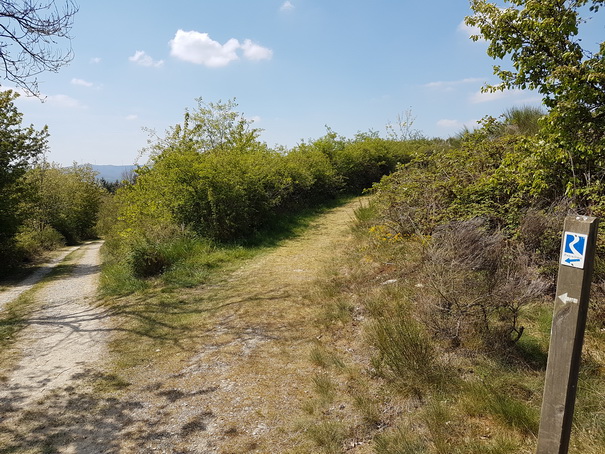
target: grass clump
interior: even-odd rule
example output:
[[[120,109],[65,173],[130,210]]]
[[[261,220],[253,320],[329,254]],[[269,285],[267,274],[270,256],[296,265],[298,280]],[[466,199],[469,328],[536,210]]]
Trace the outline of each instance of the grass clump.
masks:
[[[307,434],[321,452],[328,454],[337,454],[343,452],[343,444],[347,437],[346,425],[337,421],[325,420],[327,421],[321,421],[312,425],[307,428]]]
[[[396,427],[396,428],[385,433],[377,435],[374,442],[374,450],[375,454],[417,454],[426,453],[428,448],[427,444],[421,440],[418,439],[413,430],[407,427]]]
[[[398,303],[392,308],[384,309],[380,315],[376,314],[371,322],[367,326],[366,330],[369,343],[376,349],[377,353],[372,363],[377,372],[393,381],[398,382],[404,387],[418,394],[427,385],[436,383],[437,377],[437,352],[422,325],[411,316],[409,304]]]

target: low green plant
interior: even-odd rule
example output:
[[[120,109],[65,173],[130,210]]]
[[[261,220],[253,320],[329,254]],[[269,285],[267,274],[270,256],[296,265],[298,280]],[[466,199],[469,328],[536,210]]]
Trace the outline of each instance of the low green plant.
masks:
[[[452,440],[456,439],[457,435],[456,418],[451,409],[446,403],[434,398],[424,409],[423,420],[429,432],[431,441],[437,454],[447,454],[451,453],[452,447]]]
[[[143,279],[139,279],[133,275],[132,270],[128,263],[124,261],[115,261],[105,262],[102,267],[102,271],[100,281],[100,286],[102,294],[106,296],[117,295],[126,295],[141,291],[149,287],[149,282]]]
[[[345,364],[335,352],[329,350],[324,346],[318,342],[313,348],[310,353],[310,358],[312,362],[316,365],[325,369],[330,369],[328,368],[334,367],[341,370],[345,368]]]
[[[27,226],[23,226],[19,232],[15,237],[16,248],[24,259],[31,261],[40,256],[45,252],[57,249],[65,244],[65,238],[56,230],[48,225],[43,225],[38,228]]]
[[[370,394],[367,389],[359,389],[359,388],[352,391],[353,402],[355,407],[360,413],[364,423],[373,427],[377,427],[384,421],[381,413],[381,402],[376,399],[376,397]]]
[[[336,386],[327,373],[317,373],[312,379],[314,386],[316,392],[318,396],[323,403],[332,403],[336,395]]]
[[[467,410],[471,414],[488,414],[494,417],[507,426],[518,431],[527,436],[537,436],[540,412],[531,402],[525,401],[515,394],[514,389],[517,385],[513,384],[502,383],[498,386],[482,381],[476,382],[468,383],[465,390],[465,400],[467,403]]]

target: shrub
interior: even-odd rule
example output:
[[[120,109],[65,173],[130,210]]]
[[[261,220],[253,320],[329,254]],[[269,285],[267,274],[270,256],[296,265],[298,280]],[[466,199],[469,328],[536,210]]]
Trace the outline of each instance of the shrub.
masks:
[[[499,230],[490,230],[485,220],[479,218],[468,221],[453,222],[439,227],[434,233],[426,250],[423,270],[426,286],[419,291],[420,307],[426,321],[435,334],[450,340],[452,346],[466,345],[491,349],[507,348],[519,339],[524,329],[519,323],[519,314],[522,306],[543,296],[550,284],[530,265],[530,259],[518,244],[505,238]]]
[[[48,225],[44,225],[38,228],[30,226],[23,226],[15,238],[16,248],[23,259],[28,260],[32,260],[36,257],[40,256],[43,252],[53,250],[62,246],[65,244],[65,239],[61,234]]]
[[[131,267],[133,274],[137,277],[145,278],[160,275],[181,261],[185,260],[196,246],[197,240],[192,236],[184,232],[174,232],[173,235],[168,235],[158,238],[143,238],[131,246],[128,261]]]

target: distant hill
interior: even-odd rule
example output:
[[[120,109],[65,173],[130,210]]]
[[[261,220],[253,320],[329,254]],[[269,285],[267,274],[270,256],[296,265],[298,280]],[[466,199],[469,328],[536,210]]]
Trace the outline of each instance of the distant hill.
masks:
[[[91,165],[93,170],[98,173],[97,178],[100,179],[102,178],[109,182],[118,181],[123,180],[123,176],[125,172],[129,172],[136,168],[136,165],[124,165],[120,166],[112,165]]]

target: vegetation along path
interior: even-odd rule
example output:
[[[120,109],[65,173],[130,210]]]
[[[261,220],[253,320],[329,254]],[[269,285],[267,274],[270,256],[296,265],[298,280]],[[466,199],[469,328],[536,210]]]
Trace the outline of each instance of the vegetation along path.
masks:
[[[137,295],[106,303],[104,310],[87,307],[65,307],[74,319],[90,321],[90,326],[76,326],[74,320],[57,321],[47,307],[31,324],[42,336],[25,335],[22,360],[10,378],[8,391],[3,391],[1,399],[9,417],[0,422],[0,440],[12,448],[1,452],[75,452],[80,453],[157,452],[217,453],[240,452],[311,452],[297,432],[302,430],[298,422],[301,405],[311,392],[313,371],[308,356],[320,331],[315,321],[320,309],[305,297],[327,262],[335,258],[346,242],[355,210],[361,202],[357,199],[317,217],[303,234],[248,262],[241,268],[203,287],[150,295]],[[49,349],[67,350],[71,337],[84,336],[78,340],[78,355],[63,370],[42,355]],[[34,383],[46,382],[42,373],[48,373],[49,386],[55,390],[43,400],[34,401],[41,395],[30,391]],[[73,276],[95,279],[97,263],[93,260]],[[46,325],[61,325],[69,330],[62,333],[45,333]],[[77,381],[58,382],[57,376],[75,377]],[[87,254],[97,253],[94,245],[87,248]],[[111,339],[104,350],[109,331]],[[106,351],[106,361],[99,362]],[[48,366],[35,365],[39,360]]]

